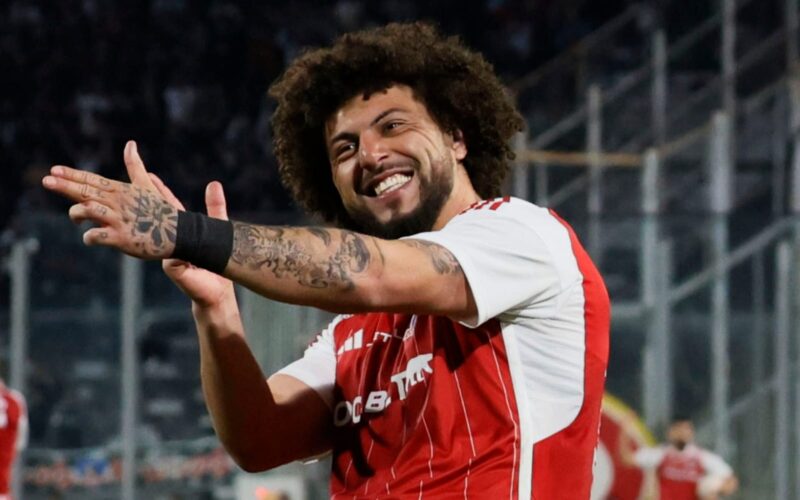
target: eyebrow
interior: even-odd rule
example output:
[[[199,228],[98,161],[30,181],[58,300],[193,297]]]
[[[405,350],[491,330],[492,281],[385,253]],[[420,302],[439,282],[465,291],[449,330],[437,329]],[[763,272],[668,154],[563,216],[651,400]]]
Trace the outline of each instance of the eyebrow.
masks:
[[[396,107],[390,108],[380,113],[370,122],[369,127],[373,126],[379,122],[384,118],[392,113],[397,112],[402,112],[406,110]],[[344,131],[337,134],[331,138],[330,142],[331,146],[337,142],[344,139],[353,139],[357,138],[357,134],[348,131]]]

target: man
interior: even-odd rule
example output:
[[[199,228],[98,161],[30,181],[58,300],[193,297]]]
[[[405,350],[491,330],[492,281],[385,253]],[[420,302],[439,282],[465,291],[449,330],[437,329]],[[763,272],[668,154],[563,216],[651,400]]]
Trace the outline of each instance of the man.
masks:
[[[203,389],[216,432],[231,455],[245,470],[256,471],[332,451],[331,496],[443,497],[573,499],[588,498],[608,352],[609,302],[602,280],[570,228],[553,213],[518,199],[496,197],[512,156],[508,141],[523,123],[487,62],[454,39],[443,39],[430,26],[410,23],[345,35],[330,48],[306,53],[293,63],[270,91],[279,103],[272,122],[282,178],[305,208],[342,228],[266,227],[228,221],[220,183],[210,183],[205,194],[209,217],[186,211],[157,177],[147,173],[132,141],[126,146],[125,161],[132,185],[63,167],[54,167],[44,186],[78,202],[69,211],[74,222],[89,220],[98,225],[84,233],[85,243],[111,246],[136,257],[164,260],[165,271],[191,299],[200,341]],[[230,279],[272,299],[341,312],[299,360],[265,380],[247,346]]]
[[[624,433],[620,434],[621,459],[628,465],[655,471],[658,481],[661,500],[715,500],[722,496],[733,494],[738,489],[738,481],[729,465],[719,456],[694,444],[694,425],[687,416],[675,416],[671,422],[667,432],[667,445],[651,448],[640,448],[634,452],[630,437]]]
[[[0,379],[0,500],[11,500],[11,477],[15,459],[18,453],[27,446],[28,426],[27,408],[25,400],[21,393],[7,387],[2,379]]]

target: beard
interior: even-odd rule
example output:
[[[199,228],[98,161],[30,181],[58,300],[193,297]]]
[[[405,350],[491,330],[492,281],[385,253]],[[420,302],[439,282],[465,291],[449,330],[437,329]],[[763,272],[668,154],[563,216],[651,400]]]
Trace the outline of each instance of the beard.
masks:
[[[415,175],[419,175],[419,185],[420,201],[417,207],[409,213],[395,218],[387,222],[381,222],[368,210],[360,208],[346,208],[356,231],[384,239],[396,239],[431,230],[452,192],[453,186],[453,168],[452,161],[448,162],[448,156],[437,161],[432,165],[430,178],[426,179],[419,174],[420,168],[415,168]]]
[[[671,444],[680,451],[682,451],[688,444],[688,442],[683,440],[677,439],[671,440]]]

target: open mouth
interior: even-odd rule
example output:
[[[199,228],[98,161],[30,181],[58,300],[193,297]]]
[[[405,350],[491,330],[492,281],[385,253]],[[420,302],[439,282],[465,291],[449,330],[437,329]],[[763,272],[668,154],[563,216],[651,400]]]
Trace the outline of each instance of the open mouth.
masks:
[[[396,174],[378,183],[373,189],[375,196],[380,196],[384,194],[389,193],[400,188],[411,180],[412,176],[403,174]]]
[[[386,177],[375,179],[368,185],[364,191],[364,194],[371,197],[380,197],[391,193],[401,188],[411,181],[413,176],[413,172],[404,173],[396,172]]]

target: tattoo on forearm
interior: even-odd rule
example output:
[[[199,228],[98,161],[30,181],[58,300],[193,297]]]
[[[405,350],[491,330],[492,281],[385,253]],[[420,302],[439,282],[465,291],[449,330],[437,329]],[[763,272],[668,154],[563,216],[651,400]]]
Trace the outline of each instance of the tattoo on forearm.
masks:
[[[169,245],[174,245],[175,241],[178,216],[177,210],[155,194],[134,186],[124,187],[129,197],[129,202],[124,205],[123,221],[128,222],[132,220],[131,235],[137,238],[136,246],[144,249],[145,255],[163,255]]]
[[[306,229],[312,234],[322,240],[325,245],[329,246],[331,242],[331,237],[329,231],[321,228],[315,227],[310,227]]]
[[[433,266],[437,273],[442,275],[449,274],[453,274],[461,272],[461,267],[458,261],[449,250],[438,244],[429,241],[410,239],[405,239],[401,242],[424,251],[429,255]]]
[[[286,228],[251,225],[234,221],[234,237],[232,261],[252,269],[267,269],[277,278],[293,277],[301,285],[316,288],[324,288],[335,287],[347,290],[354,288],[353,275],[364,271],[369,265],[371,255],[362,236],[350,231],[333,231],[322,228]],[[309,251],[303,244],[304,237],[309,235],[321,241],[330,253],[324,254]]]

